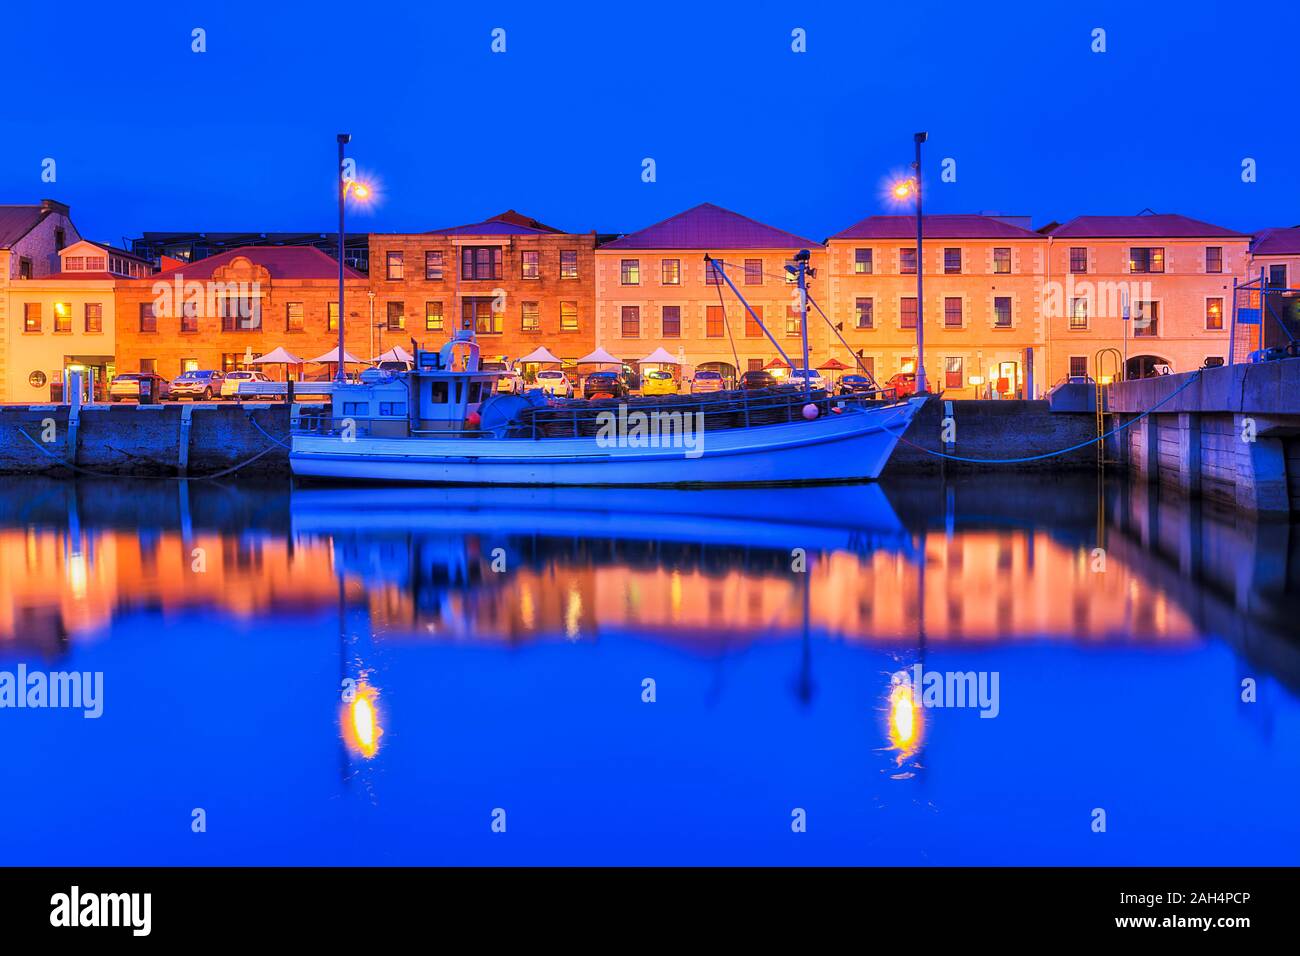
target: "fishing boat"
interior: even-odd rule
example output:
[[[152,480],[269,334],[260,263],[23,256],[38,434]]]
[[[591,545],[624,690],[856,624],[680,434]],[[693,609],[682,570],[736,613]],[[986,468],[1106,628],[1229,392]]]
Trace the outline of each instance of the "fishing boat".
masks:
[[[563,400],[538,390],[518,395],[497,393],[498,369],[484,369],[473,330],[460,330],[437,352],[415,346],[415,366],[407,371],[366,370],[359,383],[337,383],[324,403],[293,406],[290,466],[297,477],[352,482],[400,482],[434,484],[542,486],[688,486],[842,482],[877,478],[923,399],[900,400],[888,390],[838,396],[803,385],[687,396],[670,395],[616,400]],[[807,254],[797,258],[799,287],[803,291]],[[736,293],[721,263],[708,260]]]

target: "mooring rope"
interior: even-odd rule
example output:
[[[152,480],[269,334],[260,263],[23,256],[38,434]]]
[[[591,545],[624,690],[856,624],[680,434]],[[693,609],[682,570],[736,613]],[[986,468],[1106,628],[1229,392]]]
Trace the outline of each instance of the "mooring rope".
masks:
[[[1056,451],[1030,456],[1001,459],[982,459],[953,455],[933,450],[904,438],[902,434],[893,432],[886,426],[884,430],[894,435],[897,439],[930,455],[948,460],[980,464],[1010,464],[1025,463],[1047,459],[1072,452],[1093,445],[1117,434],[1147,417],[1175,397],[1200,377],[1199,370],[1190,375],[1187,381],[1159,402],[1136,417],[1097,437]]]

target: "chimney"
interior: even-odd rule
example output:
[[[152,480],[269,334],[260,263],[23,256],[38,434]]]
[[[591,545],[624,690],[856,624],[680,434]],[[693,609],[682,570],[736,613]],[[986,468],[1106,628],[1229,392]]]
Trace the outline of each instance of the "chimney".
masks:
[[[50,199],[41,199],[41,208],[42,212],[47,213],[56,212],[66,216],[70,216],[70,207],[66,204]]]

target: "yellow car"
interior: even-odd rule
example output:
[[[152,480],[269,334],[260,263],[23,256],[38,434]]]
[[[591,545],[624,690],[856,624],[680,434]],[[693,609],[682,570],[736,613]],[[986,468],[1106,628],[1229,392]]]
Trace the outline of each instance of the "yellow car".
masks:
[[[641,385],[641,395],[674,395],[678,393],[678,384],[671,372],[663,370],[655,370],[644,373]]]

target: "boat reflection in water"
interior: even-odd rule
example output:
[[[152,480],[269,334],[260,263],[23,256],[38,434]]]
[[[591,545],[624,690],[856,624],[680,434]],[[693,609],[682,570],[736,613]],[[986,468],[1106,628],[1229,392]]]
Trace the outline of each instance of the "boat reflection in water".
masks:
[[[0,666],[103,672],[107,702],[102,720],[44,711],[0,712],[11,785],[0,790],[0,813],[16,823],[6,843],[10,863],[1140,863],[1300,863],[1300,826],[1282,796],[1300,787],[1298,756],[1285,740],[1300,722],[1300,657],[1285,610],[1295,605],[1300,552],[1294,528],[1220,518],[1138,486],[1057,480],[1044,484],[998,479],[805,489],[619,490],[578,489],[236,488],[209,484],[8,482],[0,499]],[[928,672],[1000,676],[996,720],[969,706],[931,707],[912,682],[916,664]],[[163,822],[200,805],[222,824],[222,840],[201,841]],[[1088,827],[1095,806],[1126,822],[1099,840]],[[487,821],[496,807],[508,812],[510,840],[494,839]],[[807,810],[809,830],[791,842],[791,808]]]

